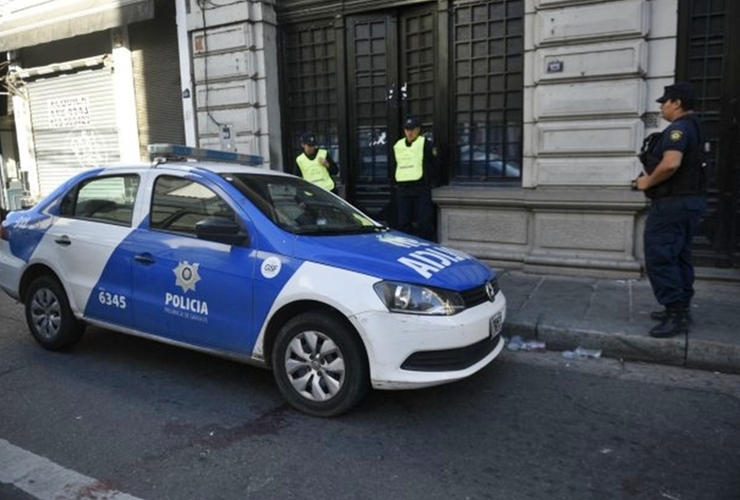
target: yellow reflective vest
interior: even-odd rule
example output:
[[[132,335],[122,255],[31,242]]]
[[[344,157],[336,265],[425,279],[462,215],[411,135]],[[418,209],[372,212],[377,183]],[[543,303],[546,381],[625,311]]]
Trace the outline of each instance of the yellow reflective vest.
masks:
[[[416,181],[422,178],[423,174],[423,167],[425,136],[420,136],[408,147],[405,138],[399,140],[394,146],[394,152],[396,163],[395,178],[396,182],[407,182]]]
[[[323,188],[330,191],[336,186],[327,168],[319,162],[327,157],[327,150],[323,149],[319,149],[313,160],[309,159],[303,152],[295,159],[300,169],[302,177],[306,180]]]

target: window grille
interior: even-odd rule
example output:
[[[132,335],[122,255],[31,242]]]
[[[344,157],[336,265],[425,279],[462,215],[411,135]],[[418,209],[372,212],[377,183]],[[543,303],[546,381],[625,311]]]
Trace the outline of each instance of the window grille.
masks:
[[[424,132],[432,139],[431,135],[432,129],[427,125],[433,123],[434,115],[434,106],[435,76],[434,66],[435,56],[434,29],[435,17],[433,12],[426,11],[416,12],[412,11],[403,16],[402,40],[403,66],[402,72],[404,81],[400,82],[399,92],[402,100],[407,104],[407,113],[417,116],[424,126]]]
[[[287,162],[291,163],[300,150],[300,136],[307,131],[313,132],[320,147],[327,148],[332,158],[339,162],[338,115],[337,104],[337,62],[334,27],[329,23],[323,24],[307,23],[287,26],[283,33],[284,59],[283,69],[287,101],[287,112],[284,116],[291,139],[292,153]]]
[[[451,51],[453,82],[453,99],[454,141],[452,181],[458,183],[488,181],[517,180],[521,179],[523,103],[523,54],[524,2],[520,0],[491,0],[480,2],[459,2],[453,6]]]
[[[721,133],[721,117],[723,73],[725,58],[725,17],[724,2],[715,0],[691,1],[690,22],[688,44],[687,78],[701,91],[695,104],[696,111],[700,113],[711,145],[711,152],[708,156],[707,161],[709,188],[714,192],[717,188],[717,154],[719,150],[717,141]]]
[[[352,21],[350,25],[352,45],[347,52],[350,62],[349,72],[350,90],[354,92],[356,131],[356,149],[359,153],[358,170],[356,179],[359,184],[374,183],[381,179],[385,184],[388,174],[388,143],[393,141],[389,136],[387,88],[389,79],[386,40],[389,35],[387,18]]]

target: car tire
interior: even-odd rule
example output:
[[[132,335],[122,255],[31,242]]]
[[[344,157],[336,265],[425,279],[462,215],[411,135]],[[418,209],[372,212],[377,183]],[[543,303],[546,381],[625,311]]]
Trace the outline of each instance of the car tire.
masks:
[[[276,382],[287,401],[295,408],[309,415],[321,417],[335,416],[347,411],[361,401],[370,387],[368,365],[364,347],[358,335],[342,321],[332,315],[310,312],[298,315],[286,323],[277,334],[272,353],[272,365]]]
[[[80,341],[84,332],[84,324],[76,318],[71,310],[67,296],[61,284],[55,279],[49,276],[42,276],[35,279],[30,285],[25,297],[25,312],[27,324],[35,340],[44,348],[55,351],[62,350],[70,348]]]

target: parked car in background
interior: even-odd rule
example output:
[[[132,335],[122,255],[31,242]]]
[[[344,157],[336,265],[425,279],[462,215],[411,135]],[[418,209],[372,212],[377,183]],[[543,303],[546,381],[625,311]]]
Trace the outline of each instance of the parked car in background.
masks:
[[[482,180],[489,179],[512,178],[516,179],[521,176],[521,167],[510,162],[505,162],[499,154],[493,151],[488,151],[482,146],[461,145],[459,148],[459,157],[461,165],[463,165],[460,172],[469,173],[470,177]]]

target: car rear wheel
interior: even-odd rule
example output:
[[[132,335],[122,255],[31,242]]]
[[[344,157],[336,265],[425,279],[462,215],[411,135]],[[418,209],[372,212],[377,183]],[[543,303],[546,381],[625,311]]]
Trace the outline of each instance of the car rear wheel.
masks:
[[[64,288],[56,279],[48,276],[42,276],[35,279],[28,288],[25,300],[25,313],[28,326],[35,340],[43,347],[50,350],[63,350],[71,347],[81,340],[84,330],[84,324],[77,319],[72,312]]]
[[[277,384],[287,401],[298,410],[314,416],[329,417],[343,413],[360,402],[369,389],[369,372],[365,351],[357,334],[341,321],[333,316],[317,313],[304,313],[287,322],[277,335],[272,354],[272,364]]]

